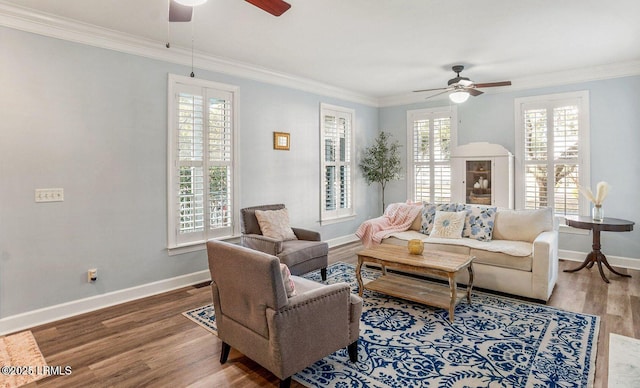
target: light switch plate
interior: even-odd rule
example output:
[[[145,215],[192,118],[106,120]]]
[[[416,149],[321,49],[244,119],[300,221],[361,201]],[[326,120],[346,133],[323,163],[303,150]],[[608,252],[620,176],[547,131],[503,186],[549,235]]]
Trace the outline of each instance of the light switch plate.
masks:
[[[64,201],[64,192],[63,188],[47,188],[45,189],[35,189],[35,202],[59,202]]]

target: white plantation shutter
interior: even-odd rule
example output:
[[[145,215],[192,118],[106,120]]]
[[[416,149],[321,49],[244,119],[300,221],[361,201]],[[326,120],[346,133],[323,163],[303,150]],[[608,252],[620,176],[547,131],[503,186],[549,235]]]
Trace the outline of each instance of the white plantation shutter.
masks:
[[[321,104],[321,160],[322,190],[321,217],[323,221],[336,219],[353,215],[353,177],[354,161],[352,156],[354,111],[350,109],[325,104]]]
[[[517,174],[517,179],[521,180],[517,187],[519,191],[517,198],[519,202],[516,206],[528,209],[535,209],[545,207],[553,207],[557,215],[570,215],[585,214],[587,205],[579,192],[579,185],[588,185],[589,179],[588,156],[588,93],[582,92],[558,95],[544,96],[516,100],[517,159],[521,160],[522,174]]]
[[[415,201],[422,201],[444,203],[451,201],[451,148],[455,138],[455,111],[438,109],[426,109],[414,111],[408,111],[408,163],[410,167],[406,170],[413,173],[408,178],[408,191]]]
[[[207,83],[203,85],[197,85],[201,81],[179,77],[170,77],[169,114],[169,231],[168,235],[170,248],[188,244],[203,242],[211,238],[234,235],[234,180],[233,167],[234,145],[234,88],[226,85]]]

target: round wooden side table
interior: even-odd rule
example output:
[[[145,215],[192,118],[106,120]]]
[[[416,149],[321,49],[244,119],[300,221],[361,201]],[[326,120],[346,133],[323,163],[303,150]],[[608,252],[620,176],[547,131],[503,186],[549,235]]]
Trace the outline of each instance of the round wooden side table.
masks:
[[[602,263],[614,274],[625,277],[631,277],[631,275],[620,273],[613,269],[607,260],[605,255],[601,252],[600,231],[624,232],[633,230],[634,222],[626,220],[606,217],[601,221],[595,221],[589,216],[565,216],[567,225],[576,228],[592,230],[593,236],[592,251],[586,257],[583,263],[578,268],[564,270],[564,272],[576,272],[586,267],[591,268],[597,263],[600,274],[603,280],[607,283],[609,282],[604,273],[602,267]]]

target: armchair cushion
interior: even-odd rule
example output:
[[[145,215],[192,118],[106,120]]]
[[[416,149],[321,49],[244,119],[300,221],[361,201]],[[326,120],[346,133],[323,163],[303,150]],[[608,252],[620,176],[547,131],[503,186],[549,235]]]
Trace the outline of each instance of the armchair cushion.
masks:
[[[284,241],[289,240],[296,240],[297,238],[290,226],[289,217],[287,209],[283,208],[284,209],[272,210],[255,210],[255,215],[260,227],[261,233],[265,236]]]
[[[326,269],[328,261],[328,244],[322,241],[320,233],[315,231],[300,228],[290,227],[286,222],[287,234],[291,231],[295,237],[291,239],[283,239],[281,235],[276,238],[266,236],[258,221],[257,214],[267,215],[276,214],[267,212],[280,211],[285,215],[287,211],[284,204],[274,204],[241,208],[241,245],[246,247],[277,256],[281,262],[287,265],[292,275],[301,275],[319,269],[323,279],[326,279]]]

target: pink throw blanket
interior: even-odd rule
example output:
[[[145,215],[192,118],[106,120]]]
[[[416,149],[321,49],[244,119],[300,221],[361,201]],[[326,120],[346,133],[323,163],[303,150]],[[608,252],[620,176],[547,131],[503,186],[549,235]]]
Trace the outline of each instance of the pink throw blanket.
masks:
[[[411,225],[421,210],[421,206],[412,204],[398,203],[394,203],[389,205],[384,215],[380,217],[365,221],[360,226],[356,232],[356,236],[360,239],[365,247],[370,247],[373,245],[378,244],[392,233],[408,230]]]

